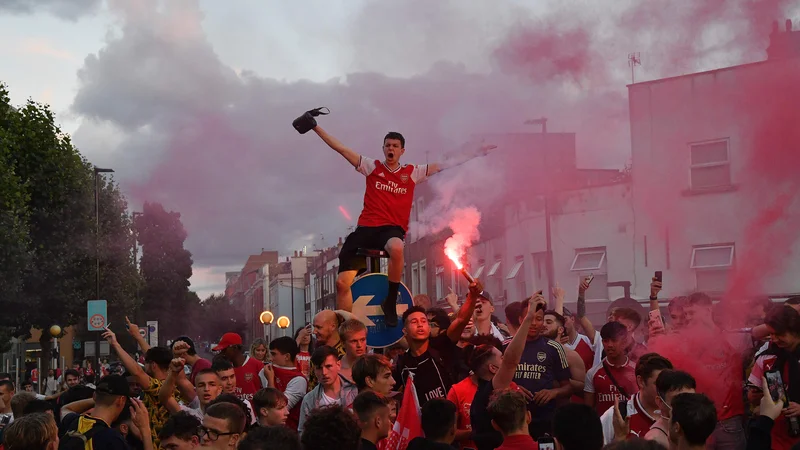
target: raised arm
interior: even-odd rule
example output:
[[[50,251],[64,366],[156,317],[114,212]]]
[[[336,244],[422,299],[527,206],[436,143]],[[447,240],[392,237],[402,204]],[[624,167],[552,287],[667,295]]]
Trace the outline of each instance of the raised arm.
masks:
[[[106,327],[106,330],[103,334],[103,338],[106,339],[117,354],[124,367],[132,376],[136,378],[137,382],[145,389],[149,388],[150,384],[150,378],[143,369],[122,347],[117,340],[115,333]]]
[[[577,317],[591,343],[595,342],[595,337],[596,331],[592,323],[586,316],[585,293],[589,286],[587,279],[583,279],[579,287],[577,303]]]
[[[183,372],[185,361],[180,358],[175,358],[171,361],[167,377],[159,390],[158,399],[160,404],[164,406],[171,414],[175,414],[181,411],[180,406],[174,396],[175,390],[179,383],[179,379],[182,375],[185,380],[185,375]],[[195,394],[192,388],[191,398],[187,398],[187,403],[193,399]],[[184,393],[182,389],[181,394],[185,395],[190,393]]]
[[[337,139],[329,134],[319,126],[317,126],[313,129],[321,139],[331,148],[341,155],[352,165],[357,168],[360,162],[361,156],[353,150],[343,144]]]
[[[446,158],[441,162],[428,164],[428,168],[427,175],[429,176],[446,169],[458,166],[476,157],[485,156],[491,150],[492,150],[498,147],[496,145],[486,144],[481,144],[477,149],[470,152],[462,153],[458,153]]]
[[[126,323],[126,328],[128,332],[133,338],[137,343],[142,350],[143,353],[146,353],[150,348],[150,346],[141,334],[140,334],[138,325],[131,322],[127,316],[125,317]]]
[[[504,353],[501,365],[492,381],[494,389],[504,389],[510,386],[522,356],[527,338],[528,333],[536,313],[536,305],[540,302],[545,302],[542,296],[538,294],[529,301],[529,306],[517,332],[509,344]]]
[[[459,310],[455,318],[447,330],[447,336],[453,343],[458,342],[462,333],[472,316],[476,306],[477,299],[483,291],[483,285],[477,280],[476,282],[470,285],[468,294],[465,302]]]

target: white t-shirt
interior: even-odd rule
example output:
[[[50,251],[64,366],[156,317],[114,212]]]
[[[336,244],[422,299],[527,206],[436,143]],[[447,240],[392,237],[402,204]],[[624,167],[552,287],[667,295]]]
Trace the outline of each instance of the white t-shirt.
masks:
[[[330,397],[323,393],[319,406],[325,406],[334,405],[339,403],[338,399],[335,399]]]

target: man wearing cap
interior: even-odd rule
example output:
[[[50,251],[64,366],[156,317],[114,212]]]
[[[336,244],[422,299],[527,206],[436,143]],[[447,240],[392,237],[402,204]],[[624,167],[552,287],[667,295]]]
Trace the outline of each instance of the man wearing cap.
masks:
[[[478,299],[476,305],[473,315],[473,320],[475,332],[476,335],[492,335],[502,342],[505,338],[498,328],[491,321],[492,315],[495,311],[492,297],[488,292],[484,291]]]
[[[93,396],[94,406],[91,414],[68,413],[62,417],[61,425],[62,437],[60,447],[65,448],[72,448],[71,441],[78,439],[86,439],[86,448],[119,450],[126,450],[130,448],[122,434],[111,426],[119,417],[128,406],[130,401],[136,414],[142,416],[142,420],[137,420],[137,425],[141,425],[142,440],[146,449],[152,449],[152,435],[146,415],[145,407],[142,402],[134,398],[130,398],[130,390],[127,379],[120,375],[108,375],[98,382]]]
[[[263,387],[260,379],[259,374],[264,367],[264,364],[248,356],[244,355],[243,348],[242,339],[240,335],[236,333],[225,333],[222,337],[220,341],[211,351],[220,352],[220,356],[229,361],[233,364],[236,378],[236,390],[235,395],[243,401],[248,401],[252,400],[254,394]]]
[[[200,371],[211,368],[212,363],[208,360],[199,356],[196,351],[195,345],[192,339],[187,336],[181,336],[176,338],[172,346],[173,358],[180,358],[184,360],[186,364],[190,366],[191,370],[189,378],[190,383],[194,385],[196,376]]]

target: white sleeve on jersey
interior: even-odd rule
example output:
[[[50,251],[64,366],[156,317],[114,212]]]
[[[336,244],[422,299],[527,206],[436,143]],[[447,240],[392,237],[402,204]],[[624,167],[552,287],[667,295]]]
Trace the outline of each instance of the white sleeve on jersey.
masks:
[[[376,168],[375,160],[367,157],[361,156],[358,166],[357,165],[356,170],[365,176],[369,176]]]
[[[602,365],[596,365],[589,370],[586,375],[585,383],[584,392],[594,393],[595,389],[593,383],[594,377],[599,370]]]
[[[604,350],[599,330],[595,334],[595,341],[593,347],[594,353],[594,357],[593,366],[597,366],[601,363],[603,358],[602,354]]]
[[[411,179],[415,184],[420,182],[424,180],[428,177],[428,165],[426,164],[424,165],[415,165],[411,175]]]

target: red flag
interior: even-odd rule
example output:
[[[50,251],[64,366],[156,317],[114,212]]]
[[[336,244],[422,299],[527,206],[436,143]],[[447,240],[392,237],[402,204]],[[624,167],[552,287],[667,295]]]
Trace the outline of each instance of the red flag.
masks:
[[[384,448],[387,450],[405,450],[412,439],[423,436],[421,425],[419,403],[413,381],[413,375],[409,374],[406,384],[402,404],[398,413],[397,418],[389,437],[385,440],[386,444]]]

